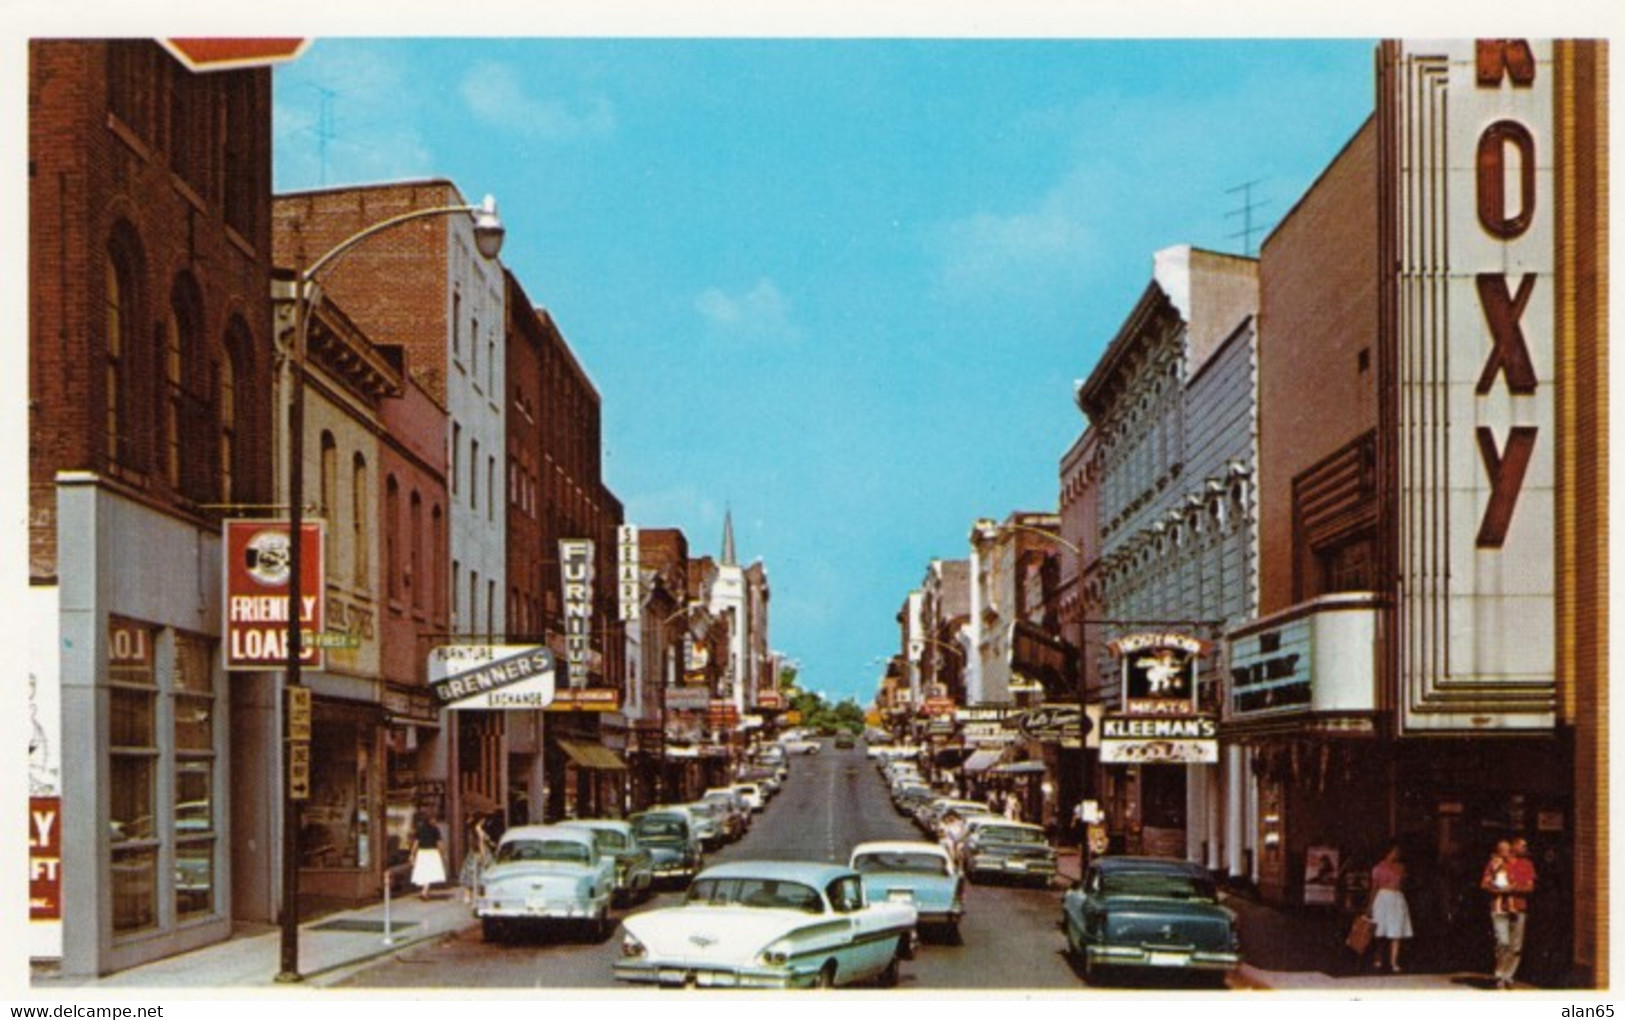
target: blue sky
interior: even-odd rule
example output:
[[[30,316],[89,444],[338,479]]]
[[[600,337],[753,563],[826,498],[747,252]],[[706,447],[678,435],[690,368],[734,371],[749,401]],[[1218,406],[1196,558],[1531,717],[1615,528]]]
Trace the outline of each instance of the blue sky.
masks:
[[[510,232],[503,256],[534,300],[549,308],[603,396],[604,475],[634,524],[683,527],[695,554],[718,554],[724,509],[731,506],[742,561],[764,560],[772,587],[771,645],[802,662],[806,687],[867,702],[899,637],[894,616],[933,558],[964,558],[973,519],[1056,507],[1059,459],[1085,425],[1070,397],[1149,280],[1153,251],[1176,243],[1241,252],[1241,184],[1254,181],[1255,225],[1273,227],[1373,110],[1372,41],[864,39],[398,39],[318,38],[302,58],[275,71],[275,184],[279,191],[425,176],[448,176],[473,200],[494,193]]]

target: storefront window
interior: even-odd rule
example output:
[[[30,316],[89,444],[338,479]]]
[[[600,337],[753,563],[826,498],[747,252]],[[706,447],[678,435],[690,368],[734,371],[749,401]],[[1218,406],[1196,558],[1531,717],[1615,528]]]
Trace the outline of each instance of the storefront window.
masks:
[[[317,719],[312,726],[312,796],[301,806],[300,845],[303,866],[310,868],[354,868],[362,866],[366,847],[359,834],[363,819],[360,809],[361,774],[366,764],[359,754],[359,727],[353,722]]]
[[[211,643],[201,637],[178,633],[172,684],[175,752],[174,775],[175,891],[176,914],[179,920],[214,912],[215,803],[214,792],[214,705]]]
[[[125,934],[157,925],[157,855],[155,821],[157,781],[156,682],[154,667],[155,628],[115,618],[109,621],[109,822],[112,847],[110,877],[114,933]]]
[[[157,922],[157,848],[131,850],[114,850],[111,860],[113,916],[113,928],[116,933],[130,933],[154,927]]]

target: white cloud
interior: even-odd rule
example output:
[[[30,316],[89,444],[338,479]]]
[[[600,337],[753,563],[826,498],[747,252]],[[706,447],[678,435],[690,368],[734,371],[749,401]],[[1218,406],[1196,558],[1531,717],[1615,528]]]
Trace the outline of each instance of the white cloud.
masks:
[[[800,341],[803,331],[792,322],[790,303],[770,279],[762,278],[750,290],[732,295],[718,288],[708,288],[696,297],[694,307],[716,334],[737,341],[756,344],[793,344]]]
[[[460,88],[462,98],[474,116],[490,124],[531,137],[558,141],[605,137],[612,133],[616,124],[613,104],[599,96],[573,104],[559,99],[535,96],[527,93],[526,84],[512,66],[491,61],[482,61],[470,69],[463,79]]]

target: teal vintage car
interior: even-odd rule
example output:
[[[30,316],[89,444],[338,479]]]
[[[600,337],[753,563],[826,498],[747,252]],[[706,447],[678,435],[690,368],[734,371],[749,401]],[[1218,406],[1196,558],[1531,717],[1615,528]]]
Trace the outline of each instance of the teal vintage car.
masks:
[[[1239,931],[1235,913],[1220,904],[1214,882],[1205,870],[1192,863],[1168,859],[1126,856],[1100,858],[1092,863],[1080,881],[1063,896],[1062,921],[1068,954],[1082,966],[1086,979],[1094,984],[1112,969],[1127,968],[1184,972],[1203,972],[1220,981],[1241,963]]]
[[[897,983],[901,961],[910,954],[918,914],[911,904],[887,901],[871,902],[865,895],[859,873],[838,865],[812,862],[742,861],[709,867],[694,880],[683,905],[633,914],[623,921],[622,959],[614,965],[614,977],[626,982],[678,987],[782,988],[835,986],[873,980],[886,987]]]
[[[614,862],[615,883],[613,901],[623,906],[631,904],[635,900],[645,899],[651,894],[654,879],[653,856],[649,848],[642,846],[631,823],[615,819],[589,819],[585,820],[573,820],[560,824],[588,830],[592,833],[600,853],[610,857]]]
[[[964,880],[951,855],[941,844],[922,841],[899,840],[860,843],[853,850],[848,864],[861,875],[866,897],[871,901],[889,901],[909,903],[917,910],[917,927],[940,933],[949,941],[958,944],[960,936],[960,923],[964,913]]]
[[[606,939],[614,927],[609,908],[615,885],[613,859],[600,851],[591,831],[564,825],[526,825],[508,829],[501,837],[491,864],[482,871],[473,908],[487,941],[500,941],[519,925],[564,921],[582,926],[594,940]]]

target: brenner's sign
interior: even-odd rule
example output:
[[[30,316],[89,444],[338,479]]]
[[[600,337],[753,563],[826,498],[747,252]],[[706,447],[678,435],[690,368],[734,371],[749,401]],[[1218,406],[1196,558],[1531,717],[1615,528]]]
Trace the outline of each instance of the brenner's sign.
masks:
[[[438,704],[449,709],[541,709],[551,705],[555,694],[555,660],[552,651],[544,646],[528,645],[472,645],[468,646],[442,646],[431,651],[428,665],[431,690]]]

